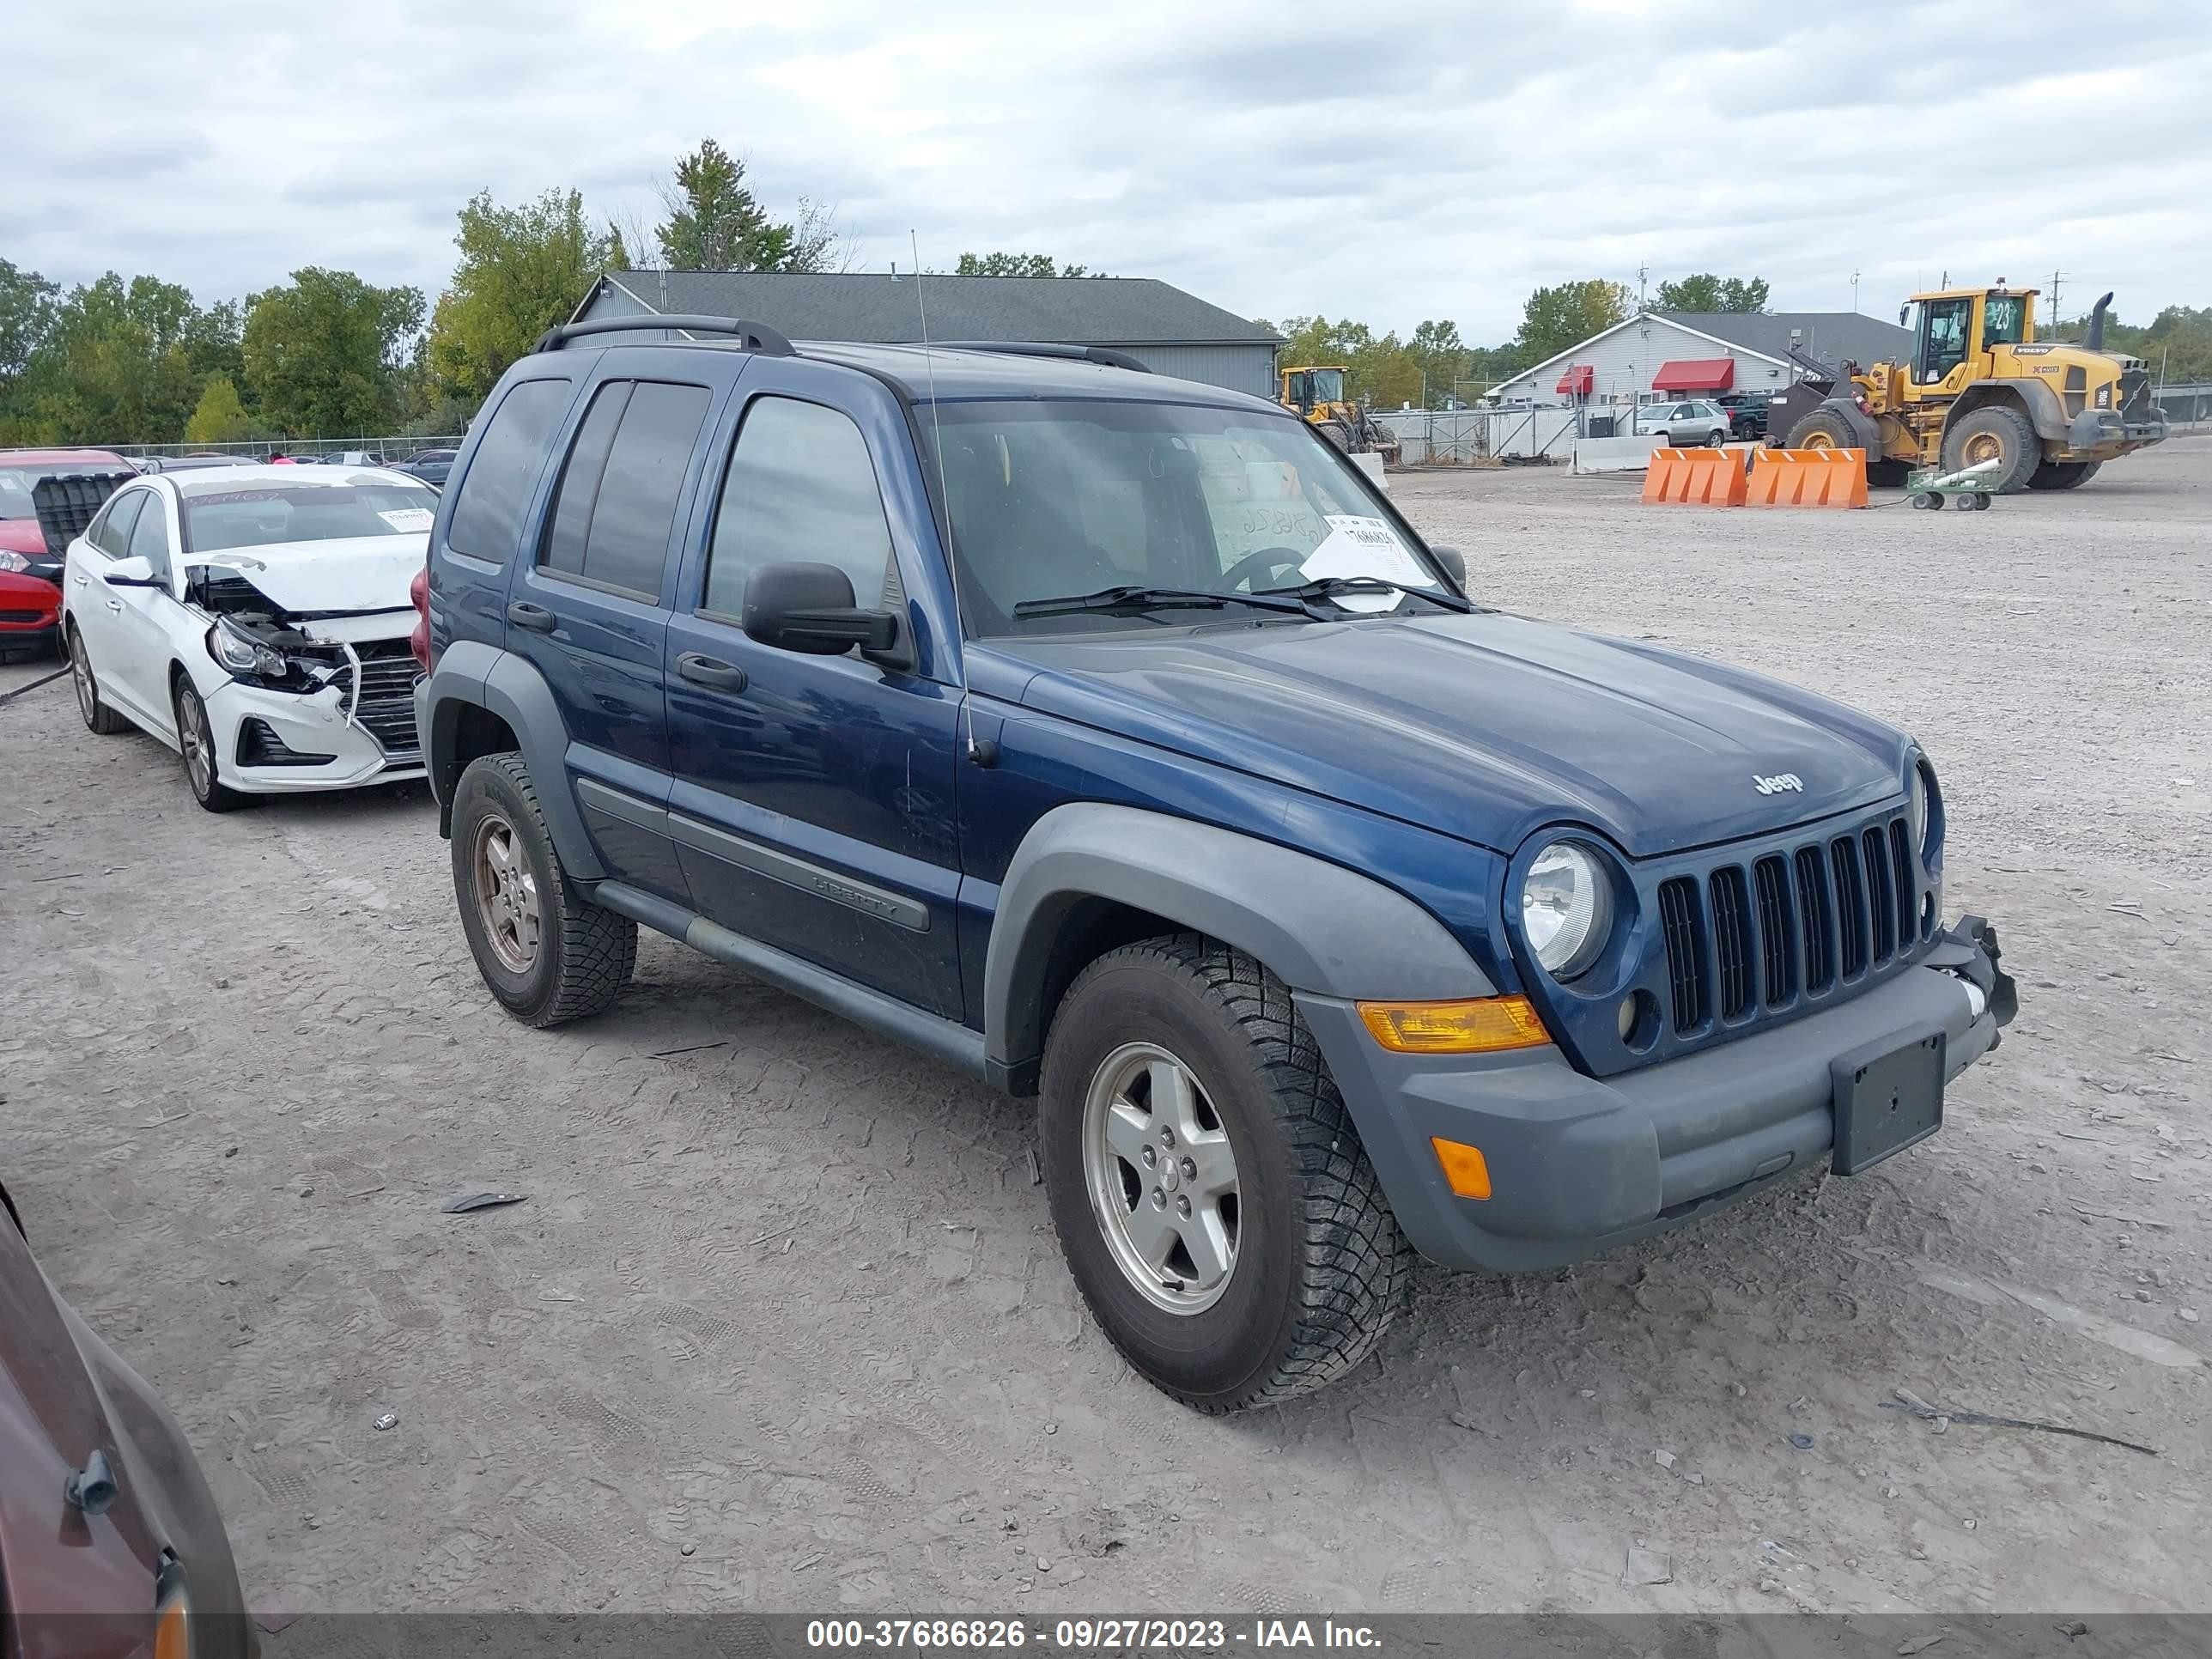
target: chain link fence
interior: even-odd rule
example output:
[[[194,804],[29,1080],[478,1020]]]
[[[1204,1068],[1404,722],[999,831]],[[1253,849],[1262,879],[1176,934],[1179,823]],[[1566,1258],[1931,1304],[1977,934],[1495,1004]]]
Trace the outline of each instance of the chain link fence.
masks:
[[[166,459],[184,456],[225,455],[243,461],[261,460],[276,454],[301,459],[358,453],[388,461],[397,461],[424,450],[459,448],[465,434],[426,436],[362,435],[170,444],[100,444],[90,446],[134,459]]]
[[[1626,407],[1561,406],[1494,410],[1380,411],[1373,417],[1397,438],[1405,465],[1468,465],[1518,461],[1565,460],[1576,438],[1616,436],[1627,431],[1634,411]]]

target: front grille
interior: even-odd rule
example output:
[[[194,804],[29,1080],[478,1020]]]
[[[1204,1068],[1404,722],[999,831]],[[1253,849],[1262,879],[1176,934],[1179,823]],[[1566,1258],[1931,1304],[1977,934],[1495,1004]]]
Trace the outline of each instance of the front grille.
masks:
[[[1929,922],[1922,915],[1917,869],[1905,820],[1896,815],[1849,834],[1759,855],[1751,864],[1720,863],[1703,876],[1674,876],[1659,884],[1657,904],[1667,960],[1673,1024],[1677,1033],[1694,1033],[1711,1020],[1724,1024],[1846,986],[1909,957]]]
[[[1718,1012],[1723,1021],[1737,1019],[1752,1006],[1755,994],[1752,964],[1752,923],[1741,869],[1732,866],[1713,872],[1709,885],[1718,979]]]
[[[2137,368],[2124,370],[2119,380],[2119,401],[2123,421],[2131,424],[2148,422],[2154,413],[2148,369]]]
[[[0,610],[0,623],[18,624],[34,623],[44,620],[49,613],[34,610]]]
[[[1689,1030],[1705,1023],[1705,978],[1698,929],[1703,910],[1697,899],[1697,884],[1688,878],[1678,878],[1662,884],[1657,898],[1668,953],[1674,1021],[1677,1030]]]
[[[390,760],[413,760],[419,755],[413,692],[422,672],[405,641],[380,641],[360,648],[361,669],[354,713],[359,725],[376,739]]]

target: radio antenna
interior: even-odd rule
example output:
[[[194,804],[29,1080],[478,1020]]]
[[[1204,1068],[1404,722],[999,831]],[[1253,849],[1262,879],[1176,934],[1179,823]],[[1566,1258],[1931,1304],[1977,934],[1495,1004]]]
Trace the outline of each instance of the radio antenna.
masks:
[[[951,558],[951,538],[950,529],[949,483],[946,477],[942,442],[941,420],[933,375],[933,357],[930,346],[927,313],[924,279],[916,234],[911,227],[909,234],[926,372],[930,396],[933,446],[938,472],[938,492],[942,501],[940,527],[945,558]]]

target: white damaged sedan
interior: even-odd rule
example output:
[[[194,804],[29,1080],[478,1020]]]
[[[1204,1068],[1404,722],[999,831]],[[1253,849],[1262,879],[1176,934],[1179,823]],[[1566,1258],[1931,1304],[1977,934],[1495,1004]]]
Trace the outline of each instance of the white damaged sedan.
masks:
[[[179,751],[194,798],[209,811],[227,811],[251,795],[342,788],[424,775],[411,695],[421,672],[409,645],[416,619],[410,585],[422,571],[438,496],[417,480],[383,469],[243,465],[141,477],[119,489],[67,550],[64,586],[64,635],[83,719],[94,733],[114,733],[135,724]]]

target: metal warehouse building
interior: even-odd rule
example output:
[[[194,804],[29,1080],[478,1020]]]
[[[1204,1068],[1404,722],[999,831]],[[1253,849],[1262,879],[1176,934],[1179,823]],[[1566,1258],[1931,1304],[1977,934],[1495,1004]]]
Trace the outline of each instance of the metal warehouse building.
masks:
[[[661,270],[619,271],[599,278],[574,313],[576,319],[637,314],[734,316],[766,324],[793,338],[917,344],[925,302],[932,340],[999,340],[1105,346],[1126,351],[1154,372],[1275,399],[1275,352],[1283,341],[1273,331],[1155,279],[1114,277],[1029,277]]]
[[[1857,313],[1775,313],[1644,312],[1493,387],[1490,395],[1503,404],[1549,405],[1581,402],[1633,404],[1659,393],[1685,396],[1781,390],[1802,372],[1790,356],[1792,349],[1834,368],[1848,359],[1861,365],[1910,358],[1915,339],[1911,331]]]

